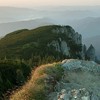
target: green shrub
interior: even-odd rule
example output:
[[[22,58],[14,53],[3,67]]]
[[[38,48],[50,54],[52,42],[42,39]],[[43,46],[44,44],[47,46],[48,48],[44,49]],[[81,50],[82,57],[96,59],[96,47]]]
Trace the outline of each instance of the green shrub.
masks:
[[[23,63],[18,61],[8,60],[0,60],[0,98],[2,95],[3,94],[9,89],[15,88],[13,87],[17,85],[18,86],[23,84],[27,78],[27,77],[31,71],[30,67]]]

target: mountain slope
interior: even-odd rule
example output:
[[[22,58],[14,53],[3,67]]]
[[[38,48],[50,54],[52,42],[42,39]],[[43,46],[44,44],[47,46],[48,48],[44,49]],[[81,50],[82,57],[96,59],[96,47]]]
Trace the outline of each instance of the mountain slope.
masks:
[[[41,27],[31,30],[24,29],[22,30],[16,31],[12,33],[6,35],[5,37],[0,40],[0,53],[1,51],[0,57],[3,58],[6,56],[8,58],[12,58],[29,59],[36,56],[37,59],[43,59],[43,57],[47,57],[50,56],[54,58],[55,59],[61,59],[65,57],[77,58],[77,57],[81,58],[81,54],[80,53],[82,50],[82,36],[80,34],[76,33],[72,27],[68,26],[51,25],[49,26],[45,26]]]

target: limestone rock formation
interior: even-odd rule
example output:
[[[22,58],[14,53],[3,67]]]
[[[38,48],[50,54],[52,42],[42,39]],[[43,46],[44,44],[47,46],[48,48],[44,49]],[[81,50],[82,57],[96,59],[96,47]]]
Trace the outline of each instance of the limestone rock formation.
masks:
[[[51,45],[55,47],[56,51],[61,52],[62,52],[63,55],[70,56],[69,49],[70,51],[70,49],[67,44],[66,41],[63,41],[60,39],[61,40],[59,44],[59,41],[54,41],[56,40],[53,41],[49,44],[47,45],[50,46]]]
[[[95,55],[96,57],[95,53],[95,49],[92,44],[91,46],[90,44],[90,46],[87,51],[86,54],[86,58],[90,60],[95,61]]]
[[[51,94],[48,96],[50,96],[49,100],[100,100],[100,87],[99,89],[100,85],[100,65],[96,63],[93,61],[88,61],[73,59],[66,59],[62,61],[61,65],[64,69],[64,75],[63,75],[61,80],[59,81],[55,87],[55,91]]]
[[[68,91],[65,90],[67,89],[62,89],[61,92],[59,92],[57,96],[57,100],[91,100],[91,95],[90,97],[91,93],[84,88],[80,89],[75,89]]]
[[[92,60],[90,61],[95,61],[95,47],[94,49],[93,45],[89,45],[91,46],[87,49],[86,45],[85,44],[83,45],[82,44],[82,36],[77,32],[75,32],[75,31],[72,27],[68,26],[59,26],[61,27],[57,27],[51,30],[53,31],[51,32],[56,33],[62,35],[58,40],[55,40],[50,43],[55,47],[57,51],[61,52],[65,55],[70,57],[73,58],[71,55],[72,52],[70,52],[73,48],[70,47],[74,44],[73,43],[69,41],[73,41],[73,42],[78,45],[82,45],[82,46],[83,47],[79,47],[79,48],[83,48],[82,49],[81,51],[74,52],[74,54],[82,56],[81,57],[81,59]],[[67,38],[66,40],[63,36],[67,37]],[[77,49],[78,47],[76,47]],[[77,57],[78,59],[78,56]]]
[[[61,41],[61,51],[62,51],[64,55],[69,56],[70,56],[69,51],[70,49],[65,41]]]
[[[57,27],[51,30],[53,31],[51,32],[59,34],[60,38],[59,36],[58,39],[54,40],[50,43],[47,45],[50,46],[51,45],[55,47],[56,51],[58,51],[62,53],[64,55],[68,57],[73,57],[71,55],[75,54],[74,55],[80,54],[79,55],[81,56],[80,52],[81,52],[81,51],[80,47],[81,48],[80,44],[81,46],[82,44],[82,36],[76,32],[75,31],[72,27],[68,26],[59,26],[61,27]],[[75,49],[74,51],[74,48],[78,48],[76,49],[78,50]],[[78,51],[79,49],[80,49],[80,51]],[[73,53],[73,54],[70,53],[74,52]]]
[[[62,66],[67,70],[71,70],[80,69],[84,71],[85,70],[86,71],[93,72],[97,73],[95,72],[100,72],[100,65],[93,61],[77,60],[78,59],[66,59],[62,61]]]
[[[56,51],[59,51],[60,53],[61,49],[61,48],[58,41],[54,40],[50,43],[46,45],[49,46],[47,47],[51,46],[55,47]]]
[[[73,39],[76,44],[82,44],[82,38],[81,33],[80,35],[77,31],[76,33],[75,31],[72,27],[68,26],[61,26],[63,27],[53,29],[52,32],[55,33],[62,34],[66,34],[67,36],[68,37],[72,39]]]

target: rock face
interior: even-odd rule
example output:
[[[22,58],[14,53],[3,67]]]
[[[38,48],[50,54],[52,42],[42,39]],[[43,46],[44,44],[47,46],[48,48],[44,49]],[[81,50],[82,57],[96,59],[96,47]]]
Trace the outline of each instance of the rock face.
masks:
[[[51,46],[55,47],[56,51],[60,52],[61,50],[61,48],[58,41],[54,40],[50,43],[46,45],[49,46],[47,47]]]
[[[85,71],[83,70],[87,71],[97,73],[95,72],[100,72],[100,65],[96,63],[93,61],[88,61],[82,60],[72,59],[66,60],[68,59],[62,61],[62,65],[65,69],[69,70],[73,70],[78,69]]]
[[[61,41],[61,37],[60,40],[59,38],[60,42],[58,41],[53,40],[55,41],[53,41],[49,44],[47,45],[50,46],[51,45],[55,47],[56,51],[61,52],[64,54],[62,55],[70,56],[69,49],[70,51],[70,49],[67,44],[68,43],[62,40]]]
[[[53,40],[49,45],[53,45],[55,47],[57,51],[61,52],[65,55],[71,58],[74,58],[75,54],[76,56],[75,58],[87,59],[88,60],[95,61],[95,49],[91,44],[90,46],[87,51],[86,45],[82,45],[82,38],[81,33],[80,35],[77,31],[76,33],[75,31],[72,27],[68,26],[59,26],[61,27],[57,27],[51,30],[53,31],[51,32],[59,34],[60,36],[57,40]],[[80,49],[82,50],[77,50]],[[74,57],[73,55],[74,53]]]
[[[48,100],[100,100],[100,87],[99,89],[100,85],[100,65],[96,63],[93,61],[88,61],[73,59],[67,59],[63,61],[62,60],[61,67],[65,68],[64,69],[64,75],[63,75],[61,80],[59,81],[55,87],[55,92],[53,93],[54,95],[53,97],[51,93],[50,96],[51,98]]]
[[[94,61],[95,61],[95,56],[96,58],[95,53],[95,49],[92,44],[91,46],[90,44],[90,46],[87,51],[86,54],[87,59]]]
[[[53,33],[64,34],[66,34],[66,36],[72,39],[73,39],[76,44],[82,44],[82,38],[81,33],[80,35],[77,31],[76,33],[75,31],[72,27],[68,26],[61,26],[60,28],[56,28],[52,30]]]
[[[53,31],[51,32],[59,34],[60,37],[58,39],[54,40],[50,43],[49,42],[48,46],[52,46],[51,45],[55,47],[56,51],[58,51],[62,53],[64,55],[68,57],[71,57],[71,53],[73,52],[73,54],[79,54],[81,56],[80,54],[81,50],[80,48],[82,47],[79,45],[82,45],[82,36],[76,32],[75,31],[72,27],[68,26],[59,26],[61,27],[57,27],[51,30]],[[72,48],[74,48],[75,45],[75,47],[80,49],[80,51],[76,50],[76,51]],[[79,46],[81,47],[76,47]]]
[[[69,56],[70,56],[69,49],[70,51],[70,49],[65,41],[61,41],[61,51],[62,51],[64,55]]]
[[[66,90],[68,90],[68,88],[70,87],[69,91],[70,90],[71,92],[74,88],[76,92],[77,90],[78,92],[76,94],[76,98],[75,100],[100,100],[100,79],[99,81],[100,75],[99,76],[100,70],[100,65],[99,65],[93,61],[89,61],[79,60],[71,59],[69,60],[64,60],[62,63],[62,65],[65,69],[65,76],[66,74],[65,81],[67,78],[67,82],[69,79],[69,83],[65,86],[68,86],[68,85],[69,84],[69,85],[70,86],[65,88],[67,89]],[[74,100],[75,99],[68,99],[70,100]],[[80,94],[83,93],[82,95]],[[64,82],[66,83],[66,81]],[[81,95],[81,99],[80,98]]]

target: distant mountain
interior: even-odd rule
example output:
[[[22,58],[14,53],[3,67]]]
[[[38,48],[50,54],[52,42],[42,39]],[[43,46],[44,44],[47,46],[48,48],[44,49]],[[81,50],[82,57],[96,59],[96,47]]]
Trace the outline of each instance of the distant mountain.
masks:
[[[32,29],[40,26],[49,25],[53,24],[53,21],[47,18],[43,18],[41,19],[29,20],[23,21],[13,22],[5,23],[1,23],[0,26],[0,36],[3,36],[8,33],[12,32],[16,30],[25,29]]]
[[[33,17],[36,17],[35,14],[33,15],[33,12],[35,13],[35,12],[38,12],[35,9],[28,9],[28,8],[16,8],[16,7],[0,7],[0,23],[15,22],[15,21],[20,21],[24,19],[32,19]],[[33,15],[33,16],[32,16]]]
[[[78,9],[78,7],[74,8],[75,7],[54,7],[48,8],[47,6],[44,10],[41,6],[41,8],[36,7],[38,8],[34,7],[33,9],[24,8],[8,7],[0,7],[0,23],[12,22],[21,21],[26,19],[30,20],[31,19],[41,18],[45,17],[55,19],[53,20],[57,20],[55,21],[60,24],[64,24],[65,20],[67,20],[67,21],[71,19],[72,21],[72,19],[76,19],[83,18],[96,15],[96,12],[94,11],[83,9]]]
[[[72,25],[75,29],[75,30],[82,34],[83,38],[91,37],[96,36],[100,34],[100,26],[99,28],[100,24],[100,17],[94,18],[96,17],[87,17],[89,18],[85,18],[80,20],[76,20],[72,22],[69,22],[71,26]]]
[[[25,8],[7,7],[0,7],[0,29],[0,34],[6,34],[13,31],[24,28],[27,28],[32,29],[31,26],[32,25],[33,28],[34,25],[32,24],[30,24],[31,23],[32,23],[34,19],[37,19],[41,23],[40,19],[45,18],[44,23],[51,23],[61,25],[69,25],[73,27],[74,27],[74,29],[83,35],[83,38],[90,37],[94,36],[99,35],[100,31],[100,27],[99,29],[100,23],[100,6],[81,6],[61,6],[59,7],[43,7],[45,8],[39,7],[35,7],[32,9]],[[22,22],[29,21],[30,21],[30,22],[30,23],[23,23],[25,27],[23,27]],[[18,23],[18,25],[14,24],[18,22],[20,22],[22,23]],[[37,27],[41,25],[36,25]],[[9,23],[9,22],[13,22],[14,23]],[[8,25],[8,26],[6,25],[7,23]],[[52,22],[51,20],[52,18]],[[16,28],[17,27],[19,28]]]
[[[94,44],[92,45],[94,46],[96,50],[96,54],[100,59],[100,35],[97,36],[96,36],[89,38],[83,39],[83,41],[88,47],[90,44]]]
[[[67,24],[65,25],[70,25],[78,32],[82,34],[83,38],[92,37],[100,34],[100,27],[99,29],[100,23],[100,17],[96,18],[94,17],[90,17],[79,20],[80,19],[76,20],[75,19],[71,20],[69,18],[69,21],[64,21],[67,19],[65,18],[66,19],[62,18],[60,20],[60,16],[58,17],[56,18],[58,19],[48,18],[43,18],[32,20],[20,21],[16,22],[2,23],[0,25],[0,34],[1,36],[16,30],[27,28],[27,29],[31,29],[41,26],[55,24],[59,24],[60,22],[64,23],[63,22]]]

